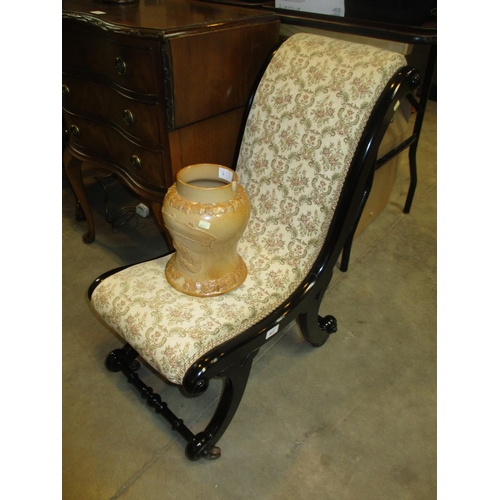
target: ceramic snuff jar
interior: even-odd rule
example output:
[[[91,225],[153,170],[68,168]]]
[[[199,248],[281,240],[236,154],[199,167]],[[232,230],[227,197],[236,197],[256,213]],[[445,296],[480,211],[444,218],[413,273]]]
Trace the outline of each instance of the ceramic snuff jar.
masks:
[[[176,252],[168,262],[165,271],[166,279],[175,289],[188,295],[208,297],[227,293],[241,285],[247,276],[247,266],[237,251],[239,241],[247,225],[250,214],[250,203],[247,193],[239,183],[237,173],[225,166],[207,163],[191,165],[180,170],[176,177],[176,182],[168,190],[162,205],[162,214],[164,223],[172,238]]]

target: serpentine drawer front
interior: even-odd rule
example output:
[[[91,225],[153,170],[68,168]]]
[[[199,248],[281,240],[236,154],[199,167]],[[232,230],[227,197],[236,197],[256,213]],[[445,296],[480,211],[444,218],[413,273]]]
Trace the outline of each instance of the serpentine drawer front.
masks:
[[[63,105],[65,109],[78,113],[86,114],[96,119],[100,117],[107,120],[120,129],[123,133],[153,144],[161,144],[159,108],[158,102],[148,102],[135,99],[108,85],[85,78],[68,75],[63,75]]]
[[[82,178],[82,163],[91,163],[113,173],[149,205],[159,227],[163,230],[160,210],[164,194],[174,181],[177,171],[191,163],[208,162],[233,166],[242,119],[251,91],[260,69],[278,43],[279,21],[275,14],[237,7],[209,4],[195,0],[156,0],[153,4],[144,0],[131,4],[111,4],[98,0],[63,0],[62,58],[63,62],[62,88],[63,116],[69,139],[64,158],[66,172],[87,221],[88,231],[83,238],[86,243],[94,240],[94,225]]]
[[[63,49],[62,53],[63,65],[71,67],[78,72],[106,80],[115,85],[124,89],[148,95],[155,96],[155,64],[154,57],[159,48],[157,43],[150,44],[145,40],[140,40],[136,47],[129,44],[138,41],[124,37],[112,38],[106,32],[102,34],[95,30],[89,31],[80,28],[68,29],[63,28],[62,37]]]
[[[117,164],[123,170],[123,174],[131,178],[136,182],[148,184],[154,189],[159,188],[168,189],[163,174],[163,150],[154,150],[150,148],[143,147],[133,140],[127,138],[115,127],[65,112],[66,121],[71,124],[69,129],[70,137],[75,147],[84,152],[90,156],[95,155],[108,162]]]

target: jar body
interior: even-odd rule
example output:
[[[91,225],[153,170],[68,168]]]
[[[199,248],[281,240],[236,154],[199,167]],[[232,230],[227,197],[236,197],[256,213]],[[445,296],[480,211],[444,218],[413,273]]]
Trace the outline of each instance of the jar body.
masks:
[[[163,201],[162,210],[163,221],[172,238],[176,252],[168,262],[164,273],[168,281],[177,291],[196,296],[212,296],[226,293],[240,286],[246,278],[247,270],[245,263],[237,251],[239,241],[247,225],[250,214],[250,202],[245,190],[237,181],[237,174],[227,167],[213,164],[199,164],[186,167],[178,172],[176,182],[168,191]]]

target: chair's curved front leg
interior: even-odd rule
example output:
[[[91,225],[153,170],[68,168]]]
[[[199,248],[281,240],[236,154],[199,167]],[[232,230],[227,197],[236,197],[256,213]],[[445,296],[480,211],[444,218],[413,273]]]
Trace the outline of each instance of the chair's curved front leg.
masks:
[[[113,350],[108,356],[106,360],[106,366],[110,371],[115,372],[121,371],[126,377],[128,382],[137,389],[142,399],[144,399],[149,407],[154,409],[156,413],[161,415],[172,425],[172,429],[179,433],[185,440],[189,442],[194,439],[194,435],[189,428],[185,426],[183,420],[179,418],[171,411],[166,402],[162,400],[159,394],[155,393],[152,388],[148,386],[141,380],[136,372],[140,368],[140,364],[136,359],[139,354],[128,343],[122,348]]]
[[[221,454],[220,449],[215,445],[222,436],[234,416],[243,396],[250,373],[253,360],[258,352],[258,349],[248,354],[241,362],[233,364],[219,375],[223,380],[223,386],[219,403],[211,420],[204,431],[197,434],[188,444],[185,451],[188,459],[195,461],[203,457],[214,459],[219,458]]]

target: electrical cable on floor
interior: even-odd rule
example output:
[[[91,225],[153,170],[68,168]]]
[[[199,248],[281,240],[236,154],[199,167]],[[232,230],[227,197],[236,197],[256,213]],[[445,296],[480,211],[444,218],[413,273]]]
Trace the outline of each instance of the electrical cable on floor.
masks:
[[[109,216],[108,201],[108,193],[106,187],[100,178],[96,176],[95,180],[99,183],[103,190],[105,195],[104,203],[105,209],[105,217],[107,222],[111,225],[114,230],[124,225],[136,215],[136,206],[125,206],[120,209],[111,217]],[[113,176],[111,174],[105,177]]]

